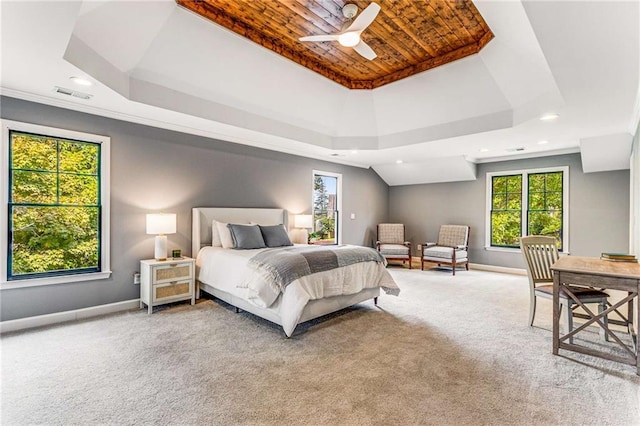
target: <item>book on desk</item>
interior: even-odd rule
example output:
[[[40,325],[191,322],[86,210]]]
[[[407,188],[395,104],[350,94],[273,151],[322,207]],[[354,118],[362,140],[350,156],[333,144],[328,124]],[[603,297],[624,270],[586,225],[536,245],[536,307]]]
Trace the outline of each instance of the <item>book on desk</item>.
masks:
[[[637,263],[638,261],[635,255],[631,254],[623,253],[617,253],[603,252],[600,257],[602,260],[614,262],[624,262]]]

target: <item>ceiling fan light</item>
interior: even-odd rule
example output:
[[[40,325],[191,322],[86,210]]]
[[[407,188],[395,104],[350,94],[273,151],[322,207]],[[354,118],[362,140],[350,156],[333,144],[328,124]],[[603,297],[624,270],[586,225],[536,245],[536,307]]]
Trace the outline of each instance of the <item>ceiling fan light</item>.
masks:
[[[347,33],[340,34],[338,37],[338,41],[342,46],[347,47],[353,47],[357,45],[360,41],[360,34],[357,32],[345,32]]]

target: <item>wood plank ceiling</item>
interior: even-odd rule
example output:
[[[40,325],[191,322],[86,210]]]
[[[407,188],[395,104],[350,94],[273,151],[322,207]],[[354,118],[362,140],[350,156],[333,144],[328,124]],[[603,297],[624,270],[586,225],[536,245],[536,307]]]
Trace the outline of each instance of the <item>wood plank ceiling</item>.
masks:
[[[379,56],[370,62],[350,48],[341,46],[337,41],[315,42],[300,42],[299,38],[304,36],[339,33],[347,20],[342,13],[343,5],[351,3],[358,6],[358,15],[370,4],[370,0],[175,0],[178,4],[350,89],[373,89],[479,52],[494,36],[486,23],[472,2],[467,0],[378,0],[381,10],[375,20],[362,34],[362,38]]]

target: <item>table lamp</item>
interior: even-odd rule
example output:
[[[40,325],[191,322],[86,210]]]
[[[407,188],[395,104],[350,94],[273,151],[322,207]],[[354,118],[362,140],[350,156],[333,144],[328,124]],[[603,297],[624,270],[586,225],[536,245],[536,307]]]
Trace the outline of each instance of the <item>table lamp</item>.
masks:
[[[294,228],[296,228],[296,241],[300,243],[306,244],[308,241],[308,229],[311,229],[313,226],[313,219],[312,215],[301,214],[303,215],[294,215]]]
[[[166,234],[171,234],[176,233],[176,214],[162,213],[158,213],[154,214],[146,214],[146,233],[156,235],[155,240],[154,258],[157,260],[167,260],[167,239]]]

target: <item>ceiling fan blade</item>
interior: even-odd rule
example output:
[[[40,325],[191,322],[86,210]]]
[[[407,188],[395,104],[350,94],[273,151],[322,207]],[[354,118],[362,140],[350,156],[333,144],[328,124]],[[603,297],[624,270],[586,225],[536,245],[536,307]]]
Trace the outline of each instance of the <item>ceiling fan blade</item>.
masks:
[[[355,19],[351,25],[343,32],[361,32],[364,30],[373,22],[380,11],[381,7],[376,3],[372,2],[369,6],[362,11]]]
[[[360,41],[354,48],[355,51],[366,59],[371,60],[376,59],[377,55],[369,45],[362,41]]]
[[[339,35],[335,34],[328,34],[326,35],[319,35],[307,36],[299,38],[299,41],[309,41],[314,42],[329,41],[338,40]]]

